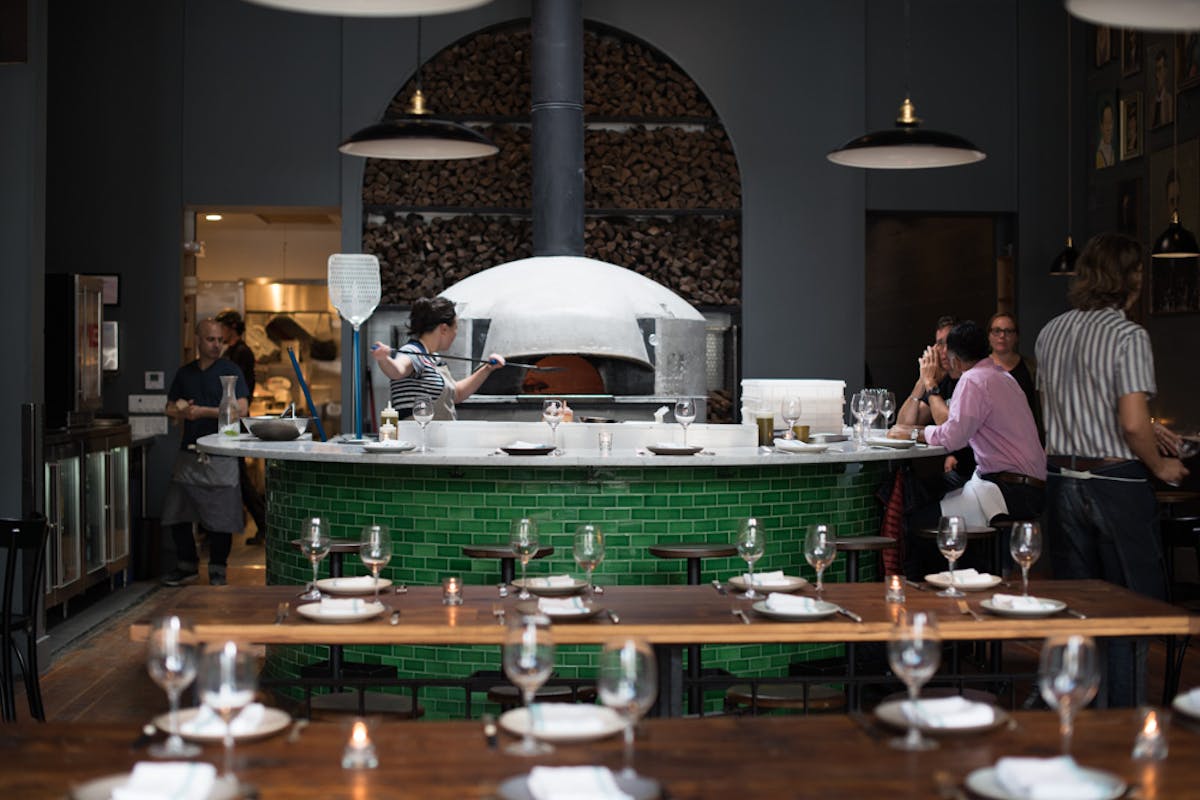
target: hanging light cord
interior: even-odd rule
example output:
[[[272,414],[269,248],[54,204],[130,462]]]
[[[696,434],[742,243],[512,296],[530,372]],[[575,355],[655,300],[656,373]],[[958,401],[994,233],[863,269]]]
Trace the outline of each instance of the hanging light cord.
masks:
[[[905,73],[904,75],[905,85],[904,89],[905,97],[911,99],[910,93],[911,75],[911,31],[910,4],[909,0],[905,0]]]
[[[1070,239],[1073,221],[1072,204],[1073,151],[1072,98],[1072,56],[1071,15],[1066,13],[1066,30],[1067,68],[1066,72],[1067,126],[1068,151],[1067,168],[1067,209],[1068,237]]]
[[[419,93],[422,89],[421,71],[422,65],[421,59],[422,35],[422,18],[418,15],[417,20],[416,62],[416,66],[415,70],[416,78],[416,89]]]

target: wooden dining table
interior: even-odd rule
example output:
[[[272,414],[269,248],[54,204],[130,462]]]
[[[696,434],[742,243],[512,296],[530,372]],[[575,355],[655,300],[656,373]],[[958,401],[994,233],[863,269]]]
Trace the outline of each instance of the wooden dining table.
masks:
[[[645,720],[638,726],[634,764],[640,774],[658,781],[670,798],[781,797],[926,799],[966,800],[962,781],[974,770],[994,765],[1001,756],[1056,756],[1060,748],[1056,714],[1046,711],[1012,713],[1011,722],[987,733],[940,735],[938,749],[910,753],[888,747],[888,739],[898,734],[867,715],[760,717],[717,717]],[[493,798],[504,781],[535,766],[603,765],[619,771],[623,760],[620,735],[589,743],[557,744],[553,753],[531,759],[508,755],[503,748],[513,739],[501,732],[497,748],[489,746],[479,722],[377,722],[369,731],[380,761],[377,769],[342,769],[341,758],[348,735],[347,725],[314,722],[294,737],[285,732],[266,739],[237,744],[234,767],[242,782],[254,785],[263,800],[318,798]],[[0,759],[9,766],[0,772],[0,796],[27,799],[68,797],[71,788],[105,776],[129,772],[138,761],[148,759],[144,749],[130,747],[139,731],[129,725],[54,722],[46,724],[24,723],[0,729]],[[1123,797],[1147,800],[1194,797],[1200,792],[1200,734],[1176,716],[1165,728],[1170,753],[1164,761],[1135,761],[1130,754],[1141,718],[1135,710],[1085,711],[1078,717],[1072,752],[1080,765],[1112,772],[1134,788]],[[199,759],[220,765],[221,746],[208,743]]]

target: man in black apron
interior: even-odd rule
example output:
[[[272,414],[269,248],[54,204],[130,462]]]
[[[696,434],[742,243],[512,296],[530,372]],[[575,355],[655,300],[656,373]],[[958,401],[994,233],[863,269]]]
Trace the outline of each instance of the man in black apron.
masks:
[[[209,583],[215,585],[226,584],[226,565],[233,534],[242,531],[243,523],[237,458],[223,456],[211,456],[197,451],[194,444],[200,437],[217,432],[218,412],[223,392],[221,376],[237,376],[235,392],[240,416],[247,415],[249,393],[245,380],[236,364],[220,357],[224,342],[222,328],[215,320],[207,319],[197,324],[198,358],[180,368],[168,390],[167,415],[183,422],[183,435],[163,508],[162,523],[170,527],[176,548],[177,566],[161,579],[165,585],[177,586],[195,579],[198,573],[198,556],[191,526],[196,523],[207,537],[209,548]]]

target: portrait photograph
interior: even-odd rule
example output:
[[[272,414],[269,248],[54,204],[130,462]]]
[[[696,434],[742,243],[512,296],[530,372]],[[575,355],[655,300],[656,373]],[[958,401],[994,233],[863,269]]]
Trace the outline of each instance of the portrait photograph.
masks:
[[[1175,99],[1173,86],[1172,57],[1171,49],[1162,45],[1157,45],[1146,51],[1149,67],[1148,106],[1148,128],[1155,129],[1172,124],[1174,120]]]
[[[1115,140],[1117,125],[1117,110],[1115,93],[1109,92],[1102,92],[1097,94],[1093,105],[1095,124],[1095,132],[1093,137],[1095,142],[1094,163],[1096,169],[1104,169],[1114,166],[1117,160],[1117,147]]]
[[[1148,182],[1144,185],[1144,197],[1149,211],[1147,237],[1151,241],[1166,229],[1171,219],[1172,212],[1178,210],[1183,227],[1194,232],[1200,219],[1200,142],[1195,138],[1179,144],[1177,157],[1170,146],[1150,153]]]
[[[1116,228],[1119,232],[1140,241],[1142,237],[1140,224],[1142,180],[1140,177],[1121,181],[1118,185],[1117,222]]]
[[[1094,62],[1096,67],[1100,67],[1106,65],[1112,58],[1112,30],[1107,26],[1097,26],[1095,29],[1095,49],[1094,47],[1095,58]]]
[[[1177,81],[1177,91],[1200,85],[1200,33],[1196,32],[1183,33],[1176,36]]]
[[[1121,98],[1120,104],[1120,160],[1123,161],[1138,157],[1142,154],[1141,115],[1141,93],[1137,92]]]
[[[1121,54],[1122,76],[1131,76],[1141,71],[1143,58],[1142,47],[1142,35],[1139,31],[1128,29],[1123,29],[1121,39],[1122,45]]]

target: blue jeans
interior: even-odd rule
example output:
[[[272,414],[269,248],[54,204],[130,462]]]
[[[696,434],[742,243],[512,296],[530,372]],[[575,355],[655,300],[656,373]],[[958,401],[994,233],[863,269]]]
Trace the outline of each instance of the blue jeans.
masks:
[[[1166,575],[1158,524],[1156,502],[1148,471],[1141,462],[1129,461],[1093,470],[1091,479],[1064,477],[1056,466],[1050,466],[1047,485],[1046,528],[1055,578],[1062,579],[1101,579],[1157,599],[1166,599]],[[1144,648],[1135,648],[1132,639],[1112,639],[1107,642],[1107,698],[1109,706],[1130,706],[1140,702],[1142,687],[1134,685],[1134,653],[1144,662]]]

